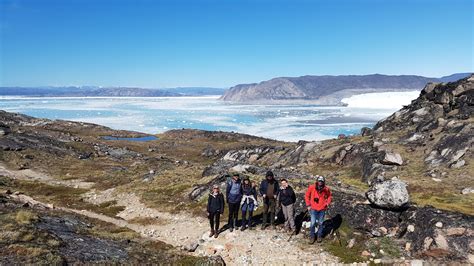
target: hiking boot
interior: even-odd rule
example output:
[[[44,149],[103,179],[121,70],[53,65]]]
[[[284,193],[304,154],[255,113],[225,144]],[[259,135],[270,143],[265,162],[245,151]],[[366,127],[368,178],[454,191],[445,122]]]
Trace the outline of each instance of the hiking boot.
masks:
[[[276,230],[276,225],[272,225],[272,229],[275,230]]]
[[[215,233],[214,236],[214,238],[218,238],[219,233]]]
[[[262,223],[261,230],[265,230],[266,226],[267,225],[263,224]]]
[[[321,243],[322,242],[322,238],[318,238],[317,241],[317,243]]]
[[[232,227],[228,230],[231,232],[233,232],[234,228]]]
[[[316,238],[315,237],[311,237],[309,241],[309,244],[314,244],[316,240]]]
[[[215,232],[214,230],[211,230],[210,235],[209,233],[209,237],[210,237],[214,236]]]
[[[242,226],[240,230],[243,231],[244,231],[246,227],[244,226]]]

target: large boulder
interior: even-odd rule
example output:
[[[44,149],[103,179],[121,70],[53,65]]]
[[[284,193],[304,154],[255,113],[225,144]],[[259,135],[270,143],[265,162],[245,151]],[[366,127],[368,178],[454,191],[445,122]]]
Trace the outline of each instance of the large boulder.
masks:
[[[383,156],[384,156],[381,162],[384,164],[389,165],[401,165],[403,164],[403,160],[400,154],[393,152],[385,151]]]
[[[407,189],[407,185],[403,181],[397,180],[390,180],[381,182],[374,183],[366,194],[367,198],[372,204],[382,208],[388,209],[392,209],[396,210],[406,208],[409,202],[409,195]]]

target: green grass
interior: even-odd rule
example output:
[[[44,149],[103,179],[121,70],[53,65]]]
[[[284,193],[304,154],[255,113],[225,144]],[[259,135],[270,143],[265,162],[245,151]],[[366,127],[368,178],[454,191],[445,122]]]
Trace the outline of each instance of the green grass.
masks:
[[[333,255],[339,257],[341,262],[344,263],[363,262],[368,260],[360,255],[364,249],[365,238],[353,234],[353,229],[349,227],[347,223],[344,221],[339,229],[339,238],[335,237],[334,239],[324,242],[323,243],[324,248]],[[351,248],[347,248],[347,244],[352,238],[356,239],[356,244]]]
[[[418,204],[422,206],[429,205],[441,209],[452,211],[456,211],[464,213],[471,215],[474,215],[474,207],[473,209],[474,201],[474,194],[463,195],[458,193],[454,193],[438,192],[440,193],[432,192],[428,192],[422,193],[416,192],[411,194],[412,200]]]
[[[384,238],[377,238],[369,240],[367,245],[370,252],[376,254],[376,257],[382,257],[397,258],[401,257],[402,254],[400,249],[396,242],[394,242],[392,238],[386,237],[382,237]],[[383,253],[380,252],[383,251]]]
[[[4,176],[0,176],[0,187],[8,187],[12,186],[12,180],[9,178]]]

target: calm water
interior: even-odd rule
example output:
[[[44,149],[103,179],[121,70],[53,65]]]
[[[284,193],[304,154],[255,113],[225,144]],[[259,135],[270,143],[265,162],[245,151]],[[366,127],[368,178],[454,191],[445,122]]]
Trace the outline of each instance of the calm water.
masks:
[[[319,140],[337,137],[340,133],[348,135],[359,133],[361,128],[365,126],[372,126],[377,121],[393,113],[397,109],[377,109],[342,107],[324,107],[313,105],[246,105],[234,104],[218,101],[217,97],[151,98],[13,98],[2,97],[0,101],[0,109],[12,112],[17,112],[41,118],[58,119],[89,122],[104,125],[116,129],[133,130],[152,134],[159,133],[172,129],[187,128],[210,130],[231,131],[287,141],[310,140]]]

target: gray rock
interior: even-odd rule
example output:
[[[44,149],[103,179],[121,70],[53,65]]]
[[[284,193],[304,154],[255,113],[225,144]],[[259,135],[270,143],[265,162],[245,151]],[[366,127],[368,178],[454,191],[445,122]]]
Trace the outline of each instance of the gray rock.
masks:
[[[429,83],[425,85],[424,89],[422,90],[422,94],[432,93],[435,88],[439,83],[429,82]]]
[[[419,109],[414,111],[414,114],[417,116],[423,116],[429,113],[429,111],[424,107],[423,107]]]
[[[183,250],[190,252],[193,252],[198,248],[199,244],[198,242],[192,242],[194,243],[190,243],[184,246],[183,245]]]
[[[465,160],[460,160],[454,163],[449,167],[453,168],[460,168],[464,166],[465,164]]]
[[[384,157],[382,161],[383,164],[394,165],[401,165],[403,164],[403,160],[400,154],[393,152],[391,152],[385,151]]]
[[[342,164],[343,161],[347,153],[348,152],[344,149],[343,149],[336,155],[335,159],[335,163],[338,164]]]
[[[353,238],[349,240],[347,247],[348,248],[350,249],[351,248],[355,245],[356,240]]]
[[[370,234],[374,237],[381,237],[382,235],[383,234],[379,231],[375,229],[373,230],[371,230]]]
[[[231,172],[241,172],[239,173],[247,172],[248,169],[252,167],[252,166],[247,164],[241,165],[243,164],[239,164],[235,166],[230,169]]]
[[[438,248],[447,250],[449,249],[449,245],[445,237],[441,234],[437,234],[434,240]]]
[[[434,240],[430,237],[426,237],[424,240],[423,246],[423,250],[428,250],[430,248],[433,241]]]
[[[474,188],[470,187],[468,187],[464,188],[461,192],[461,194],[465,194],[463,195],[467,194],[474,193]]]
[[[407,189],[407,185],[403,181],[397,180],[390,180],[378,183],[374,183],[366,194],[369,202],[379,207],[390,209],[399,209],[403,208],[407,206],[409,202],[409,195]]]

